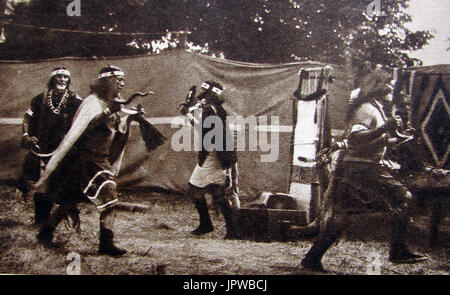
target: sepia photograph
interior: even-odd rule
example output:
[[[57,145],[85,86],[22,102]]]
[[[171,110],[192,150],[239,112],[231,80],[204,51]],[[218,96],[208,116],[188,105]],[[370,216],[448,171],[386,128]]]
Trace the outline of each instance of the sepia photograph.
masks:
[[[295,280],[310,277],[387,276],[391,277],[444,276],[450,274],[450,220],[448,215],[450,190],[450,1],[442,0],[1,0],[0,17],[0,274],[34,276],[126,276],[164,277],[164,285],[175,294],[276,294],[283,281],[295,285]]]

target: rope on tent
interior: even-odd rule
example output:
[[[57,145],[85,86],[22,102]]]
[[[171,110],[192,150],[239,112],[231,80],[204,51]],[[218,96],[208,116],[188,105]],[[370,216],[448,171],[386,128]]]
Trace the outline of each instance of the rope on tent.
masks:
[[[72,33],[88,34],[95,35],[107,35],[130,36],[137,36],[164,35],[168,33],[179,34],[190,34],[190,31],[180,31],[168,32],[170,31],[162,32],[156,32],[152,33],[148,32],[140,32],[136,33],[130,32],[131,33],[123,32],[102,32],[94,31],[74,30],[57,28],[53,28],[41,26],[28,25],[24,24],[18,24],[7,21],[0,21],[0,24],[5,25],[9,25],[31,29],[32,29],[61,32]]]

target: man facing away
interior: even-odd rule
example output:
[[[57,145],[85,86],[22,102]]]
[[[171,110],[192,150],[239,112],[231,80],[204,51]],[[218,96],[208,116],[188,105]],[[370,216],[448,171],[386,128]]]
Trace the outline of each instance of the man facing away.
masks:
[[[394,118],[388,119],[381,103],[392,101],[393,88],[389,84],[391,77],[387,72],[377,68],[364,79],[366,83],[362,86],[360,95],[352,102],[347,116],[348,128],[346,134],[347,147],[339,151],[339,155],[327,189],[324,195],[325,204],[324,211],[321,216],[319,236],[301,262],[304,268],[315,271],[324,272],[321,262],[322,257],[331,245],[338,240],[346,227],[349,214],[356,212],[387,211],[391,217],[392,233],[390,244],[389,260],[394,263],[413,263],[423,261],[425,257],[411,253],[406,245],[405,240],[407,225],[409,219],[408,210],[412,201],[412,196],[409,191],[386,170],[380,163],[385,153],[387,146],[398,143],[399,139],[391,135],[401,124],[401,120]]]

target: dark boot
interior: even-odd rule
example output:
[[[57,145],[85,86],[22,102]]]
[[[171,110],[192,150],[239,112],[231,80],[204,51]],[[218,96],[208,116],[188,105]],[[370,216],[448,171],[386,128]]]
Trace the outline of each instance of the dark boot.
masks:
[[[53,242],[53,235],[54,231],[58,225],[67,215],[67,213],[64,207],[60,206],[50,215],[50,217],[46,220],[48,221],[41,226],[39,234],[37,236],[38,242],[42,244],[45,248],[49,248],[54,249],[59,247],[60,246],[54,243]]]
[[[232,209],[230,204],[224,201],[225,202],[219,202],[218,205],[221,211],[225,221],[226,229],[226,234],[224,238],[225,239],[235,239],[237,236],[235,224],[235,221],[237,213]]]
[[[320,233],[317,239],[304,258],[302,259],[301,264],[305,269],[317,272],[326,273],[327,271],[323,267],[321,263],[321,259],[325,253],[333,243],[337,241],[341,234],[342,229],[334,223],[328,222],[325,227]]]
[[[202,198],[194,200],[194,203],[196,208],[199,215],[200,223],[198,227],[194,230],[191,233],[195,235],[200,235],[208,233],[214,230],[207,206],[206,200],[203,196]]]
[[[47,224],[46,224],[42,226],[38,235],[37,236],[38,242],[44,246],[45,248],[52,249],[58,248],[58,246],[52,241],[53,239],[53,233],[55,229],[55,228],[50,226]]]
[[[393,218],[392,225],[392,236],[390,245],[389,258],[391,262],[400,264],[403,263],[416,263],[421,262],[427,260],[427,257],[420,255],[415,254],[410,252],[406,245],[405,238],[406,240],[407,222],[407,216],[397,216]]]
[[[113,241],[114,239],[114,235],[112,231],[112,230],[105,228],[101,228],[100,231],[100,239],[99,254],[106,255],[115,256],[119,256],[123,255],[128,252],[127,251],[127,250],[119,248],[115,246]]]
[[[35,221],[35,225],[42,225],[48,220],[53,205],[53,201],[50,197],[49,195],[45,194],[35,193],[34,196]]]
[[[99,254],[114,256],[120,256],[126,254],[127,250],[119,248],[114,245],[114,234],[112,230],[114,222],[115,213],[113,212],[113,208],[109,208],[104,211],[100,213],[100,237]]]

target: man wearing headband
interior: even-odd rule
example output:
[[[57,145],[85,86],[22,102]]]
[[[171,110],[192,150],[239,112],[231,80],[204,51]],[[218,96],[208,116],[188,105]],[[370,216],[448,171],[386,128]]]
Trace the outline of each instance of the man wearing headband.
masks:
[[[32,99],[31,104],[24,117],[22,126],[23,128],[22,147],[30,151],[25,159],[19,183],[19,189],[25,194],[27,194],[27,183],[30,181],[37,181],[40,175],[40,171],[48,161],[50,156],[58,146],[71,126],[73,117],[82,101],[82,98],[69,89],[70,81],[70,73],[65,67],[57,67],[51,72],[49,81],[47,85],[47,89]],[[52,199],[47,192],[45,193],[37,193],[34,195],[35,213],[35,224],[41,224],[46,221],[50,213],[53,203]],[[57,193],[58,187],[60,182],[56,173],[49,187],[52,193]]]
[[[48,222],[42,226],[38,238],[44,246],[53,247],[53,232],[62,219],[71,211],[75,210],[78,203],[84,201],[93,202],[100,214],[100,238],[99,253],[114,256],[119,256],[125,254],[127,250],[116,247],[113,239],[114,207],[118,201],[115,178],[118,174],[125,146],[129,136],[129,128],[131,121],[143,114],[138,112],[122,117],[118,113],[121,109],[121,105],[117,102],[120,98],[121,92],[124,86],[124,73],[120,68],[113,66],[108,66],[101,69],[96,82],[91,87],[92,93],[84,100],[75,116],[73,125],[52,157],[35,186],[37,190],[44,185],[55,170],[69,176],[65,179],[64,188],[68,193],[59,206],[50,217]],[[66,166],[64,159],[67,154],[71,155],[72,161]]]
[[[226,123],[226,118],[227,114],[222,105],[224,101],[222,97],[223,88],[221,84],[215,82],[207,81],[202,84],[203,91],[197,98],[198,103],[188,111],[195,111],[195,107],[199,107],[201,111],[201,121],[202,147],[198,155],[198,163],[193,172],[189,181],[190,193],[198,213],[200,221],[199,227],[191,232],[195,235],[205,234],[214,230],[208,210],[205,194],[208,193],[212,194],[214,203],[220,208],[225,220],[227,232],[225,238],[228,239],[235,237],[235,220],[237,212],[239,208],[239,200],[237,194],[237,156],[233,146],[233,150],[227,150],[227,140],[231,135]],[[219,120],[223,128],[221,134],[222,143],[218,149],[216,142],[206,143],[204,139],[206,134],[213,129],[204,122],[212,119]],[[186,109],[182,108],[181,112],[186,115]],[[215,142],[221,139],[214,138]],[[194,128],[199,126],[194,123]]]

